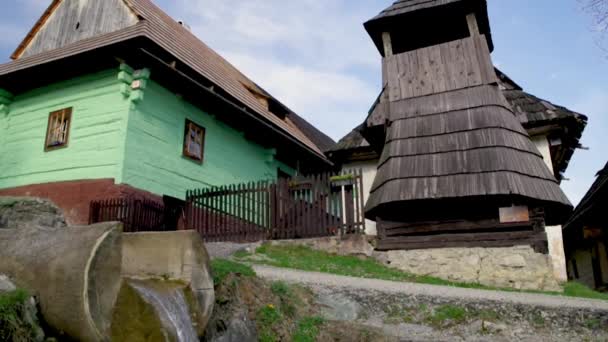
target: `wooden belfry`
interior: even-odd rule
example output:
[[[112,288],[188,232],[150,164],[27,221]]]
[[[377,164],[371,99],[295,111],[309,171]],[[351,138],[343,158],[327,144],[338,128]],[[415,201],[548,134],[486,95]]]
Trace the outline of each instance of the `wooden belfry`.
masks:
[[[485,0],[402,0],[395,3],[365,25],[382,56],[384,90],[370,112],[362,132],[365,137],[381,154],[378,170],[366,208],[366,217],[378,221],[379,249],[411,249],[453,247],[500,247],[531,244],[539,251],[546,252],[545,224],[560,224],[572,208],[553,175],[545,164],[543,158],[518,120],[499,89],[490,53],[493,48]]]

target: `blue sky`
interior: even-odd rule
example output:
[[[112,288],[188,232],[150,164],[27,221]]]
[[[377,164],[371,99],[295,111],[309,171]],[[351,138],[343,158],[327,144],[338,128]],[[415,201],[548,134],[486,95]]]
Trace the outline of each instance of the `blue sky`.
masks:
[[[159,5],[175,18],[185,20],[199,37],[287,105],[337,140],[361,122],[380,89],[380,57],[361,24],[390,4],[390,0],[155,0]],[[576,152],[566,175],[570,180],[563,183],[563,187],[573,202],[577,203],[594,180],[595,173],[608,161],[607,145],[608,121],[608,52],[599,49],[590,16],[582,10],[579,0],[488,0],[495,50],[492,56],[494,63],[530,93],[589,116],[589,125],[583,137],[583,145],[589,147],[589,151],[580,150]],[[1,0],[0,5],[0,62],[4,62],[51,0]]]

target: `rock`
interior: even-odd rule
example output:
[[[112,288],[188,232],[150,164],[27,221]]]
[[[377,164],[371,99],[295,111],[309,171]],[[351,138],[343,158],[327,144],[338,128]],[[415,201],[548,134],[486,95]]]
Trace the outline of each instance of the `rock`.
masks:
[[[7,276],[0,274],[0,293],[13,291],[16,290],[16,287],[10,280]]]
[[[67,226],[65,219],[61,210],[54,204],[47,200],[37,198],[23,197],[0,197],[0,229],[5,228],[20,228],[36,226],[39,227],[58,228],[62,228]]]
[[[365,235],[353,234],[355,235],[350,235],[343,238],[338,241],[338,254],[341,255],[362,256],[371,257],[374,252],[374,248],[369,242]]]
[[[256,326],[254,321],[250,320],[245,312],[239,312],[229,321],[225,331],[207,340],[211,342],[256,342],[258,339]]]
[[[509,255],[504,258],[500,263],[500,265],[506,267],[521,268],[526,267],[527,263],[524,257],[520,255]]]
[[[484,333],[493,333],[491,334],[500,333],[505,331],[509,328],[506,325],[502,324],[493,323],[488,321],[483,320],[479,320],[472,323],[471,324],[471,329],[474,331]]]
[[[371,257],[374,253],[374,248],[370,241],[370,237],[358,234],[354,234],[342,237],[327,237],[308,239],[272,241],[268,243],[274,246],[305,246],[311,248],[311,249],[344,256],[358,256]]]
[[[317,303],[321,305],[323,314],[327,319],[341,321],[353,321],[359,318],[361,307],[357,302],[348,297],[338,293],[326,293],[319,293],[317,297]]]
[[[18,312],[22,315],[16,318],[22,328],[21,334],[28,333],[27,340],[32,340],[36,342],[44,341],[45,335],[39,324],[38,317],[37,303],[33,297],[30,297],[22,303],[22,309]],[[0,274],[0,294],[11,292],[17,290],[17,287],[10,280],[7,276]],[[20,338],[13,336],[13,340],[17,341]],[[0,326],[2,325],[1,318],[0,319]],[[18,336],[24,338],[26,336]]]

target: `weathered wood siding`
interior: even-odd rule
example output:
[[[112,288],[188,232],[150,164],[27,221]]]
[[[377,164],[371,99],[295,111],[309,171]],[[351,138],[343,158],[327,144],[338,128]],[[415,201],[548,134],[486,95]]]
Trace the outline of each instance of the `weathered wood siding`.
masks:
[[[553,175],[542,160],[542,156],[532,142],[498,87],[486,40],[482,34],[384,58],[388,74],[388,82],[386,86],[384,108],[376,106],[378,113],[372,112],[367,124],[379,124],[382,119],[380,113],[388,110],[384,147],[365,213],[370,218],[394,215],[396,204],[411,205],[416,201],[435,200],[446,200],[460,198],[487,197],[488,201],[506,197],[515,197],[546,201],[551,225],[562,220],[570,204]],[[393,218],[398,221],[404,218]]]
[[[432,94],[441,93],[486,84],[495,83],[497,80],[490,57],[490,53],[484,37],[482,35],[454,41],[387,57],[384,62],[388,72],[388,79],[389,101],[395,101]]]
[[[0,188],[9,188],[33,184],[72,180],[113,178],[120,182],[129,102],[120,94],[120,84],[117,79],[118,69],[81,77],[17,95],[12,103],[8,115],[0,114],[0,118],[4,126],[0,148]],[[73,106],[70,140],[67,148],[46,152],[44,148],[49,112]]]
[[[158,194],[165,194],[184,199],[187,190],[191,189],[262,180],[275,179],[279,167],[288,174],[294,171],[274,159],[272,150],[264,148],[251,141],[245,139],[244,135],[178,97],[155,82],[150,82],[145,91],[145,99],[131,111],[129,120],[123,182],[133,186]],[[187,118],[206,128],[204,158],[202,165],[182,157],[184,127]]]
[[[24,50],[20,57],[24,57],[59,48],[78,41],[118,30],[136,24],[138,20],[136,16],[125,4],[122,0],[63,0],[42,26]]]

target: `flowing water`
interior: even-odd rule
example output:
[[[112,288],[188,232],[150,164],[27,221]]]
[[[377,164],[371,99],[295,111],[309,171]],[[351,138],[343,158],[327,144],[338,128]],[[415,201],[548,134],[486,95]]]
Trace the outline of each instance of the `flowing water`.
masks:
[[[168,334],[174,336],[178,342],[198,342],[199,340],[194,328],[189,309],[183,288],[175,286],[169,285],[164,286],[160,283],[149,284],[141,282],[130,282],[130,284],[148,304],[152,305],[156,311],[164,328],[166,329]]]

